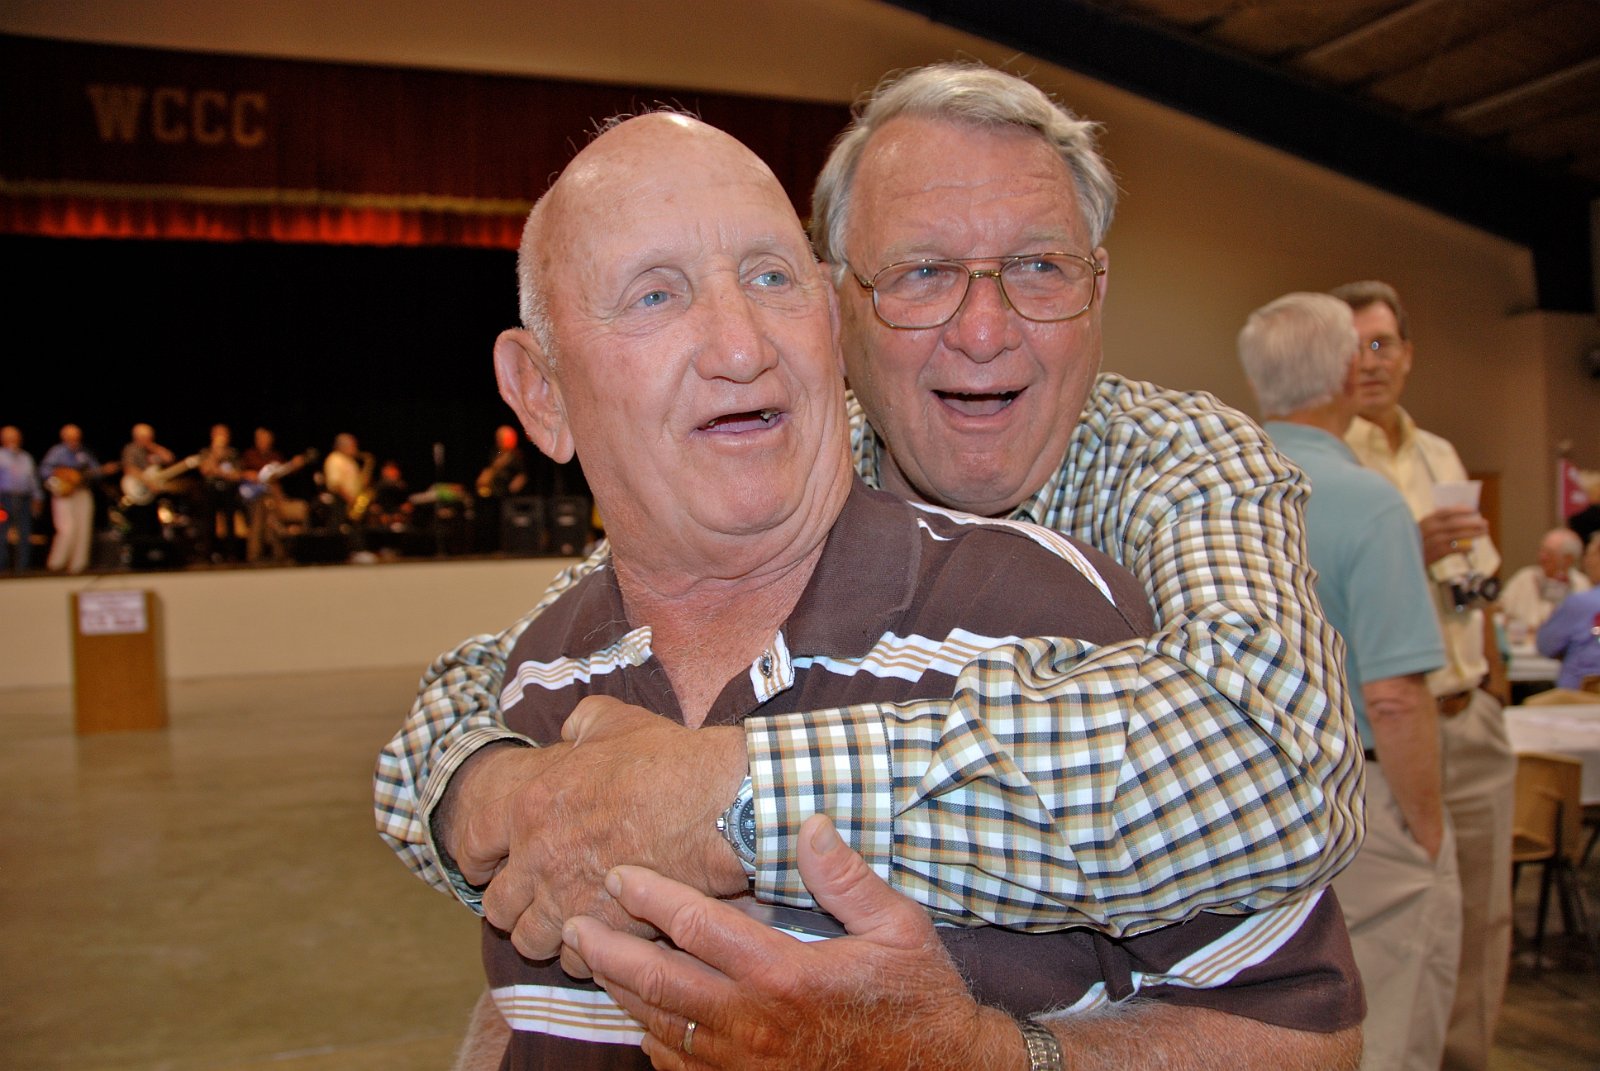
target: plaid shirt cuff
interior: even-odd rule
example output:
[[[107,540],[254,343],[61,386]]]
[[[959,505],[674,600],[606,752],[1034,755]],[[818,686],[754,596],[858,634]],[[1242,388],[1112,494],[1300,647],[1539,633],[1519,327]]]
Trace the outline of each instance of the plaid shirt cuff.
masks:
[[[436,840],[435,813],[447,790],[452,777],[469,758],[483,748],[495,743],[506,742],[528,747],[538,746],[528,738],[509,730],[473,729],[462,734],[435,765],[424,788],[419,803],[427,847],[449,883],[449,891],[474,912],[481,915],[483,887],[471,885],[461,874],[454,861]]]
[[[892,788],[888,737],[881,719],[864,716],[861,708],[749,718],[744,724],[756,810],[758,844],[755,892],[759,899],[800,906],[815,906],[798,872],[798,828],[805,818],[818,812],[832,815],[842,838],[860,853],[878,876],[890,880],[893,851]]]

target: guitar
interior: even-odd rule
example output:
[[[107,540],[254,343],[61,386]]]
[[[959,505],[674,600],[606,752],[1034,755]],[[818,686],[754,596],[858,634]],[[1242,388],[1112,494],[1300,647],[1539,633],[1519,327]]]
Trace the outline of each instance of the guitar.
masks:
[[[286,462],[271,462],[261,468],[255,480],[243,482],[240,487],[240,497],[248,505],[270,491],[276,482],[292,474],[319,457],[319,450],[312,448]]]
[[[54,469],[45,481],[45,485],[52,495],[59,497],[65,497],[70,495],[80,488],[84,482],[84,475],[79,469],[62,466]]]
[[[165,490],[168,482],[176,476],[199,466],[201,458],[198,453],[165,468],[153,465],[138,474],[124,474],[121,483],[123,497],[120,504],[124,507],[146,505],[153,501],[156,495]]]

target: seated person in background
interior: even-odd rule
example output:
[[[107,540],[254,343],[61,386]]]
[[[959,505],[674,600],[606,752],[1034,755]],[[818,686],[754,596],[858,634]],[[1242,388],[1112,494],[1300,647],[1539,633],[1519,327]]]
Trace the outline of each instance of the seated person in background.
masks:
[[[1600,585],[1568,596],[1538,629],[1536,640],[1539,652],[1547,657],[1561,659],[1562,665],[1556,684],[1559,689],[1600,691],[1600,683],[1589,685],[1590,678],[1600,678]],[[1583,556],[1584,569],[1592,577],[1600,574],[1600,531],[1590,537]]]
[[[530,215],[518,264],[526,329],[504,332],[494,350],[500,388],[538,448],[561,463],[577,454],[606,522],[611,549],[523,632],[510,653],[502,706],[508,725],[539,747],[488,749],[483,763],[511,761],[544,802],[535,851],[582,868],[646,858],[661,872],[718,896],[748,896],[756,854],[797,857],[787,837],[758,843],[749,776],[714,756],[743,754],[743,722],[873,700],[914,719],[928,699],[970,710],[980,692],[1025,698],[1053,648],[1026,635],[1074,636],[1087,647],[1127,641],[1153,627],[1140,585],[1102,554],[1043,528],[914,506],[864,487],[852,471],[832,292],[779,183],[755,156],[728,136],[684,116],[654,114],[616,124],[577,156]],[[1258,913],[1210,914],[1120,940],[1089,930],[1025,933],[977,925],[944,893],[941,908],[961,922],[918,950],[916,964],[954,984],[960,995],[914,1017],[894,975],[875,976],[868,1008],[836,1004],[820,1013],[823,1029],[857,1031],[851,1044],[873,1053],[890,1030],[944,1055],[944,1068],[1022,1066],[1045,1047],[1135,1030],[1150,1065],[1192,1049],[1198,1031],[1233,1066],[1316,1066],[1349,1056],[1362,1004],[1333,895],[1319,892]],[[549,960],[561,946],[518,924],[513,935],[486,923],[483,952],[497,1004],[514,1029],[505,1067],[638,1067],[667,1045],[700,1058],[728,1041],[678,1021],[643,1029]],[[934,807],[965,807],[944,768],[996,783],[1004,807],[1044,828],[1077,792],[1052,750],[1079,747],[1103,730],[1092,713],[1041,710],[1030,731],[1045,748],[1014,748],[1004,768],[994,765],[983,719],[928,721],[937,742],[932,757],[899,756],[891,774]],[[686,780],[714,780],[712,795],[735,800],[721,824],[694,814],[655,844],[663,793]],[[653,780],[615,766],[602,743],[621,728],[648,737]],[[479,833],[516,824],[514,796],[466,810]],[[597,880],[585,912],[630,927]],[[919,875],[925,885],[957,891],[959,858]],[[967,813],[973,846],[998,834],[993,815]],[[510,926],[520,909],[503,912],[494,886],[484,900],[491,920]],[[857,964],[863,947],[841,940],[826,955]],[[829,1066],[875,1067],[846,1045]],[[1140,996],[1114,1019],[1079,1014]],[[797,911],[799,929],[823,929],[826,917]],[[1049,1011],[1069,1013],[1059,1029],[1028,1018]],[[818,1055],[801,1047],[782,1066],[808,1066]],[[815,798],[788,801],[804,814],[831,806]],[[889,890],[883,909],[915,908]],[[747,1066],[730,1048],[724,1066]]]
[[[1536,565],[1525,566],[1512,575],[1501,594],[1500,605],[1506,616],[1508,637],[1513,646],[1521,646],[1569,594],[1589,589],[1590,581],[1576,566],[1583,552],[1583,542],[1571,528],[1559,527],[1548,531],[1541,540]]]
[[[1595,537],[1600,536],[1600,530],[1595,530],[1587,539],[1583,555],[1580,561],[1580,567],[1583,574],[1589,583],[1590,587],[1600,586],[1600,544]]]

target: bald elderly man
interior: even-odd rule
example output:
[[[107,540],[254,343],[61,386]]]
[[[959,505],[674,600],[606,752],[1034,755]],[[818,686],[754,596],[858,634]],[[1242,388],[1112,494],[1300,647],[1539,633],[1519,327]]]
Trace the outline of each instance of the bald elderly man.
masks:
[[[1099,553],[1040,527],[918,508],[862,484],[851,469],[833,295],[778,182],[744,146],[690,118],[657,114],[616,124],[576,157],[530,216],[519,261],[525,328],[503,333],[494,350],[500,387],[536,446],[560,463],[577,454],[608,523],[610,550],[521,634],[510,655],[503,706],[508,725],[539,747],[489,750],[478,785],[529,782],[543,801],[534,851],[549,860],[650,861],[657,872],[746,903],[755,850],[749,781],[737,783],[745,724],[871,699],[943,736],[925,767],[904,755],[895,775],[938,787],[951,763],[965,763],[964,777],[1013,783],[1004,805],[1016,816],[1069,807],[1074,785],[1056,779],[1055,746],[1013,749],[1004,769],[984,760],[986,723],[980,715],[959,728],[942,711],[983,691],[1022,696],[1051,647],[1016,637],[1053,634],[1100,646],[1135,639],[1153,625],[1138,582]],[[1035,1016],[1067,1007],[1082,1012],[1141,998],[1161,1010],[1138,1012],[1150,1047],[1186,1048],[1208,1031],[1241,1062],[1270,1051],[1276,1066],[1338,1056],[1353,1042],[1361,997],[1332,894],[1253,913],[1209,914],[1118,941],[1083,929],[1029,934],[972,924],[942,927],[922,959],[956,989],[965,1012],[915,1027],[925,1044],[943,1033],[950,1067],[1011,1066],[1061,1043]],[[496,1005],[512,1027],[508,1067],[629,1068],[722,1044],[711,1028],[651,1020],[644,1026],[557,966],[554,952],[490,890],[483,953]],[[651,814],[688,780],[736,801],[724,823],[690,822],[658,844]],[[1040,256],[1020,298],[1039,315],[1079,311],[1094,284]],[[465,845],[525,819],[516,794],[475,802],[463,813]],[[1041,740],[1091,737],[1099,728],[1090,720],[1043,712],[1032,733]],[[584,913],[635,929],[597,879]],[[791,933],[828,933],[831,919],[808,910],[774,918]],[[648,740],[648,776],[632,776],[638,753],[605,749],[618,732]],[[823,955],[858,965],[867,933],[829,942]],[[974,847],[989,837],[982,814],[966,814]],[[572,912],[529,889],[535,911]],[[894,911],[919,909],[884,886]],[[936,788],[928,805],[960,807]],[[799,857],[798,847],[776,843],[765,851]],[[884,1007],[873,1030],[899,1025]],[[784,1066],[807,1066],[811,1056],[795,1051]]]

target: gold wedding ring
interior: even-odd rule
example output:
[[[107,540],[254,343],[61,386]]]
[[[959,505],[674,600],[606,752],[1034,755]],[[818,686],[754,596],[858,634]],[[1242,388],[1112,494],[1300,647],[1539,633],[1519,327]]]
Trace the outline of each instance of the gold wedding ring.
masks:
[[[694,1039],[698,1024],[693,1020],[689,1020],[686,1028],[681,1047],[683,1052],[688,1055],[693,1055],[694,1051]]]

